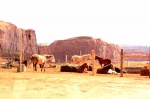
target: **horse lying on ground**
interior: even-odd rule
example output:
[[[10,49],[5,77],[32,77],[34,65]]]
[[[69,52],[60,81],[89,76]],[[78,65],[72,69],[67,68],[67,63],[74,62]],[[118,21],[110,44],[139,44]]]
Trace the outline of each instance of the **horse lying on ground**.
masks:
[[[97,73],[100,74],[117,74],[117,72],[115,70],[113,65],[112,64],[109,64],[105,65],[103,66],[105,67],[97,69]]]
[[[82,65],[77,67],[77,72],[80,73],[87,73],[88,69],[88,67],[87,63],[86,63],[82,64]]]
[[[55,62],[55,59],[53,55],[44,55],[34,54],[30,57],[30,61],[31,61],[29,65],[32,63],[33,63],[33,68],[36,72],[37,71],[37,67],[36,69],[37,64],[39,64],[41,69],[41,73],[43,68],[44,68],[44,72],[45,72],[45,67],[44,67],[45,63],[49,60],[52,62]]]
[[[149,70],[148,66],[145,66],[141,68],[140,71],[140,76],[149,76]]]
[[[61,67],[60,71],[63,72],[74,72],[83,73],[87,73],[88,67],[87,63],[85,63],[80,66],[66,66],[68,65],[64,66],[61,66]]]
[[[95,60],[98,60],[102,68],[102,64],[107,65],[107,64],[111,64],[111,59],[104,59],[96,55],[95,58]]]
[[[71,57],[71,60],[72,64],[79,63],[81,62],[82,64],[86,63],[87,58],[88,59],[91,59],[91,55],[89,54],[84,54],[86,55],[78,56],[80,55],[75,55]]]
[[[118,73],[122,73],[121,72],[120,68],[116,67],[114,67],[116,72]],[[127,73],[124,69],[123,72],[123,73]]]
[[[63,72],[77,72],[77,67],[73,66],[64,65],[66,66],[61,66],[61,67],[60,71]]]

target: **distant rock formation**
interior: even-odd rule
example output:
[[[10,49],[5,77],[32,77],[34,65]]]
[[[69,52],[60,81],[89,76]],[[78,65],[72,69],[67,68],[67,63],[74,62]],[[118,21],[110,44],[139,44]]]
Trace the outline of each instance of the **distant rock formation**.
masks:
[[[26,30],[19,28],[13,24],[8,22],[0,21],[0,51],[4,51],[11,50],[18,52],[19,52],[19,47],[21,44],[20,42],[19,44],[19,41],[23,41],[22,42],[22,46],[23,44],[22,48],[25,52],[26,53],[30,54],[34,53],[38,53],[38,46],[36,40],[36,35],[34,30],[32,29],[28,29]],[[12,54],[14,54],[13,52]]]
[[[107,43],[103,41],[100,39],[95,39],[91,37],[85,36],[79,36],[81,37],[68,38],[70,39],[62,40],[58,40],[54,42],[48,47],[50,47],[50,51],[55,57],[57,62],[57,60],[60,60],[62,62],[66,61],[65,60],[66,54],[67,56],[67,60],[70,61],[71,61],[71,56],[74,55],[80,55],[80,51],[82,55],[85,54],[91,53],[92,50],[95,50],[95,54],[100,56],[103,57],[112,59],[112,61],[120,60],[119,59],[120,57],[118,47],[116,45]],[[105,53],[105,57],[104,55]]]
[[[124,45],[126,46],[120,45],[120,48],[121,46],[124,50],[122,51],[124,51],[124,55],[129,56],[149,56],[149,46],[132,46]],[[125,61],[149,61],[149,59],[147,58],[133,58],[129,57],[131,58],[124,58]]]
[[[16,57],[15,56],[19,57],[19,50],[20,45],[19,41],[23,42],[22,43],[22,48],[24,52],[24,55],[23,55],[27,60],[32,54],[36,53],[41,54],[53,54],[55,57],[57,63],[59,59],[62,62],[64,62],[66,58],[66,54],[67,56],[68,62],[70,62],[72,54],[73,55],[80,55],[80,51],[81,53],[81,55],[90,53],[91,55],[91,50],[95,50],[95,54],[100,56],[104,58],[109,58],[113,61],[120,61],[120,48],[118,45],[107,43],[100,39],[96,39],[88,36],[83,36],[70,38],[65,40],[57,40],[52,43],[49,45],[39,45],[37,44],[36,35],[35,31],[32,29],[27,29],[27,30],[19,28],[13,24],[8,22],[0,21],[0,57],[3,56],[8,56],[8,53],[10,53],[5,51],[12,51],[10,56]],[[124,54],[127,55],[148,55],[147,48],[148,47],[142,47],[138,46],[136,50],[133,49],[136,47],[130,47],[124,50]],[[127,60],[142,60],[140,59],[133,59],[131,58]],[[143,49],[138,49],[141,48]],[[148,59],[143,59],[146,60]]]

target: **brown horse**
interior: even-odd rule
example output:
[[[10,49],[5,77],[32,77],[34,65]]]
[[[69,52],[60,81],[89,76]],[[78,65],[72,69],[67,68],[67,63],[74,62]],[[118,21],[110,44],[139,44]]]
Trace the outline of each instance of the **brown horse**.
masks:
[[[39,64],[41,69],[41,72],[44,67],[44,71],[45,73],[45,69],[44,66],[47,61],[50,60],[53,62],[55,62],[55,59],[53,55],[45,55],[33,54],[30,58],[31,61],[29,65],[32,63],[33,63],[33,69],[37,71],[36,65]]]
[[[110,71],[111,69],[111,73],[115,70],[113,65],[111,64],[107,64],[106,66],[105,64],[103,68],[99,68],[97,69],[97,73],[102,74],[108,74]]]
[[[80,73],[87,73],[88,67],[87,63],[86,63],[82,64],[82,65],[77,67],[77,72]]]
[[[108,59],[104,59],[96,55],[95,58],[95,60],[98,60],[102,68],[102,64],[107,65],[107,64],[111,64],[111,59],[106,58]]]

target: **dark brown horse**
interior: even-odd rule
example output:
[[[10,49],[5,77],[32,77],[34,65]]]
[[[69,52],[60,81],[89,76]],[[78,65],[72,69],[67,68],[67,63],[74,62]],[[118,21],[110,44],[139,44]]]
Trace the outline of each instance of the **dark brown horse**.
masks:
[[[80,73],[87,73],[88,67],[87,63],[86,63],[82,64],[82,65],[77,67],[77,72]]]
[[[96,55],[95,58],[95,60],[98,60],[102,68],[102,64],[107,65],[107,64],[111,64],[111,59],[106,58],[108,59],[104,59]]]
[[[111,64],[107,64],[106,66],[105,64],[103,68],[99,68],[97,69],[97,73],[102,74],[108,74],[109,72],[107,71],[111,70],[114,71],[115,70],[113,65]]]
[[[23,63],[26,67],[27,65],[27,60],[22,60],[22,65]],[[15,58],[15,61],[18,61],[19,65],[20,63],[20,59],[19,58]]]

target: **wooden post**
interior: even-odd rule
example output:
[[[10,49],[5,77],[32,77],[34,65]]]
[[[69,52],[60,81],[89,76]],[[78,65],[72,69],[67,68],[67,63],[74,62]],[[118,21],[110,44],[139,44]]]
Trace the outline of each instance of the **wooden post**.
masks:
[[[150,46],[149,48],[149,79],[150,77]]]
[[[95,50],[92,50],[92,76],[96,75],[95,74],[94,72],[95,60]]]
[[[19,37],[19,43],[20,55],[20,61],[19,68],[20,66],[19,70],[20,68],[19,72],[23,71],[22,70],[22,38],[20,32],[19,35],[20,39]]]
[[[120,66],[121,70],[121,73],[120,77],[123,77],[123,49],[121,49],[121,62]]]
[[[8,64],[7,68],[10,68],[10,61],[11,63],[10,58],[10,50],[8,50]]]
[[[61,64],[60,63],[60,58],[58,61],[58,68],[59,68]]]
[[[66,65],[67,63],[67,54],[66,56]]]

